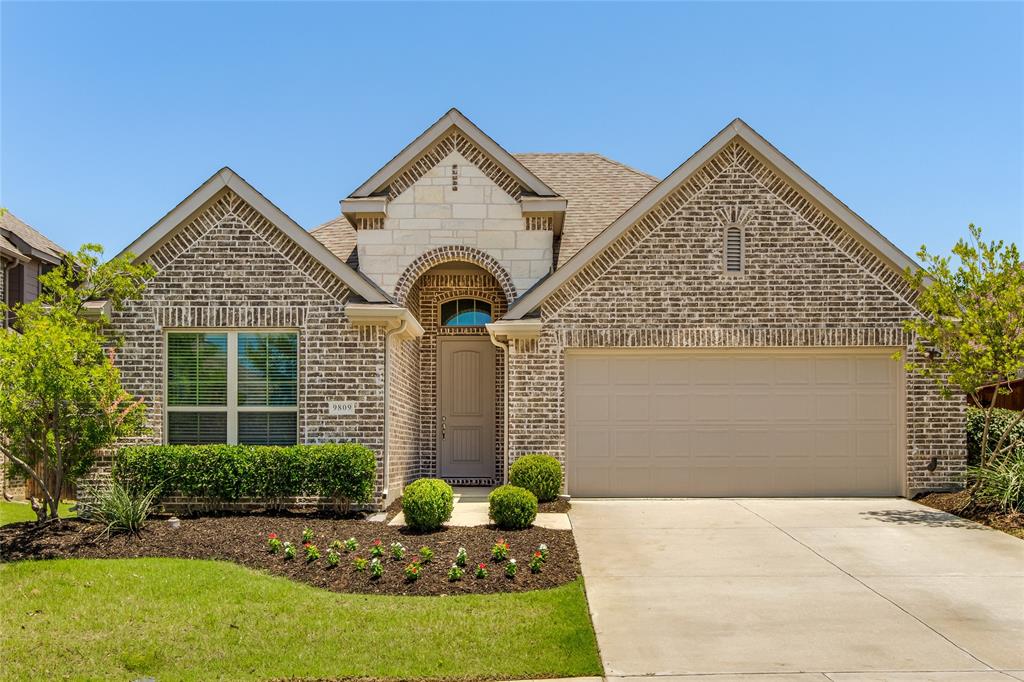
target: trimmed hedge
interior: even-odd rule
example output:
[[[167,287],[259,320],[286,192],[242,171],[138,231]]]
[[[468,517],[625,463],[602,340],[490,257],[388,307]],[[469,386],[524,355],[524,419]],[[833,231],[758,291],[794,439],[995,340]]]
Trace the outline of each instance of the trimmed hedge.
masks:
[[[526,489],[511,485],[502,485],[489,494],[489,515],[495,522],[498,527],[505,530],[518,530],[530,527],[535,520],[538,510],[538,501],[535,495]]]
[[[526,489],[533,493],[540,502],[548,502],[556,499],[561,490],[563,478],[562,467],[556,458],[545,454],[527,454],[514,461],[509,470],[509,482],[513,485]]]
[[[451,518],[454,506],[454,497],[452,487],[442,479],[422,478],[411,482],[402,492],[402,506],[406,524],[415,531],[432,531],[440,529],[443,523]]]
[[[984,411],[975,407],[967,407],[967,442],[968,462],[973,465],[980,464],[981,448],[981,442],[984,429]],[[989,433],[989,449],[994,448],[997,442],[1019,413],[1011,410],[996,408],[993,412]],[[1024,419],[1011,433],[1007,440],[1014,439],[1021,444],[1018,451],[1024,451]]]
[[[319,496],[330,498],[345,509],[352,503],[363,503],[372,501],[376,476],[376,455],[360,443],[332,444],[287,446],[197,445],[132,446],[121,449],[115,457],[113,473],[115,479],[127,485],[149,490],[159,486],[165,495],[178,495],[221,503],[235,501],[241,498],[256,498],[266,501],[269,506],[281,506],[284,497]]]

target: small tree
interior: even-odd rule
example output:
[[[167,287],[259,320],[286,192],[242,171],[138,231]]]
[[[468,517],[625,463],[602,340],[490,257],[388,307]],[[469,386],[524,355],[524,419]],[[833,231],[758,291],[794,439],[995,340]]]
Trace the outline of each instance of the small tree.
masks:
[[[87,302],[107,300],[114,309],[120,309],[126,301],[140,297],[145,282],[153,273],[151,266],[134,264],[129,254],[101,264],[102,247],[88,243],[40,279],[41,295],[33,302],[13,308],[15,332],[0,330],[0,448],[13,465],[36,483],[44,498],[41,508],[33,502],[40,520],[58,519],[58,508],[64,485],[77,479],[92,467],[96,450],[140,431],[145,424],[145,405],[128,394],[120,385],[120,375],[113,362],[117,341],[105,333],[109,322],[103,315],[87,315]]]
[[[952,250],[959,262],[953,270],[950,257],[935,256],[922,247],[918,254],[923,269],[905,273],[906,278],[920,293],[917,304],[923,315],[905,322],[905,328],[915,335],[917,350],[924,359],[906,363],[909,370],[935,380],[946,397],[962,391],[985,414],[979,466],[984,468],[1016,445],[1008,440],[1008,435],[1024,417],[1022,411],[994,444],[990,443],[989,432],[997,395],[1008,393],[1010,382],[1020,377],[1024,367],[1024,267],[1016,245],[982,241],[982,229],[970,224],[971,240],[960,239]],[[985,394],[991,392],[991,398],[985,401]]]

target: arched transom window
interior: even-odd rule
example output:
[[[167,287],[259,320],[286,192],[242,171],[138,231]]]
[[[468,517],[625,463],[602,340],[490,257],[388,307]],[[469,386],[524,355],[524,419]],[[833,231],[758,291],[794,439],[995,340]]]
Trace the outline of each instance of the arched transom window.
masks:
[[[441,305],[441,326],[454,327],[481,326],[490,323],[492,319],[492,308],[489,302],[476,299],[466,298],[447,301]]]

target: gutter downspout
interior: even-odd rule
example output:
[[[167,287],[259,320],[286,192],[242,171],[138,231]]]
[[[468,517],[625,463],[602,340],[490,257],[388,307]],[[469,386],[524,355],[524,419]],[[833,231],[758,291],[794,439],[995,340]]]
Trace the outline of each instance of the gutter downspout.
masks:
[[[508,482],[509,437],[509,407],[508,384],[510,359],[509,346],[510,341],[502,342],[498,341],[493,333],[489,333],[488,336],[493,346],[504,349],[504,354],[505,360],[503,370],[503,484]]]
[[[382,495],[384,502],[388,504],[390,463],[389,449],[389,414],[391,410],[390,387],[391,362],[389,360],[391,341],[394,336],[402,334],[406,331],[409,322],[404,319],[399,325],[385,334],[384,353],[384,366],[383,399],[384,404],[383,417],[383,469],[384,483]]]

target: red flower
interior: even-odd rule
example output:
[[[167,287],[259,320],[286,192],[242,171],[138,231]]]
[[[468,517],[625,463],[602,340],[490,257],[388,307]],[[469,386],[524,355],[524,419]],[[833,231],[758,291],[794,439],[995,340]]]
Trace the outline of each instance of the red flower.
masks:
[[[542,553],[539,551],[535,551],[534,555],[534,558],[540,558],[542,557]]]
[[[480,563],[479,565],[478,563],[478,568],[482,569],[485,568],[485,564],[484,563]]]
[[[380,546],[382,543],[383,542],[379,539],[375,539],[373,543],[376,546]]]
[[[309,547],[311,543],[310,542],[306,542],[302,544],[304,545],[303,546],[308,548]]]
[[[268,537],[268,539],[277,539],[278,537],[276,533],[270,533]]]

